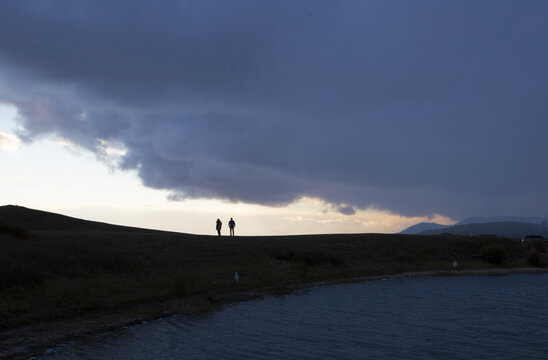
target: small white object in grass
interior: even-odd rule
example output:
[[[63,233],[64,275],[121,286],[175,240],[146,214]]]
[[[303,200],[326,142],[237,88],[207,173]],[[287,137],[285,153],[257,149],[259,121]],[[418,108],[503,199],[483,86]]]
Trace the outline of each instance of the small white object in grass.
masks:
[[[455,262],[454,260],[452,264],[453,268],[457,268],[458,264],[459,263],[455,260]]]
[[[235,275],[235,279],[238,284],[239,281],[239,277],[240,279],[238,272],[236,272]]]

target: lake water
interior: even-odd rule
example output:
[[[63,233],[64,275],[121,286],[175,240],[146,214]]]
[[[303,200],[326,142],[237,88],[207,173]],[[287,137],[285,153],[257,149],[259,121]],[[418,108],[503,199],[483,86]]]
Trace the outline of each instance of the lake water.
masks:
[[[126,328],[115,332],[56,348],[39,358],[43,360],[64,359],[295,359],[548,359],[548,275],[519,274],[515,275],[400,279],[320,287],[281,297],[270,296],[258,301],[252,301],[226,306],[214,313],[189,319],[180,315]]]

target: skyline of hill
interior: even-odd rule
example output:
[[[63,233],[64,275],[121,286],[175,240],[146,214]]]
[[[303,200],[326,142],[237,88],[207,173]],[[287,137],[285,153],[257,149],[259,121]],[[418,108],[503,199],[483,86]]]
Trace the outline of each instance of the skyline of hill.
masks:
[[[530,234],[541,235],[548,238],[548,227],[539,223],[546,218],[538,217],[518,217],[501,216],[497,217],[469,217],[454,225],[446,225],[424,222],[413,225],[403,230],[398,234],[419,235],[436,235],[447,233],[462,235],[491,235],[518,238]],[[94,231],[117,232],[157,232],[163,230],[158,230],[118,225],[102,222],[81,219],[51,212],[33,209],[16,205],[5,205],[0,207],[0,223],[31,231]],[[499,221],[477,222],[483,220],[504,220],[507,219],[516,219],[540,222],[536,223],[522,221]]]
[[[446,228],[451,226],[449,225],[444,225],[433,222],[422,222],[411,226],[398,233],[401,234],[409,234],[407,235],[417,234],[423,231],[430,230],[436,230]]]
[[[16,205],[5,205],[0,207],[0,223],[17,227],[31,231],[99,231],[110,232],[156,232],[162,230],[156,230],[141,228],[118,225],[76,218],[60,214],[39,210],[32,209]]]
[[[531,217],[509,216],[498,216],[488,217],[482,216],[484,217],[468,217],[452,225],[445,225],[432,222],[423,222],[415,224],[399,232],[399,234],[419,234],[425,231],[435,231],[441,229],[445,229],[457,226],[471,224],[480,224],[500,222],[515,222],[531,224],[542,225],[543,222],[548,222],[548,218],[544,217]]]

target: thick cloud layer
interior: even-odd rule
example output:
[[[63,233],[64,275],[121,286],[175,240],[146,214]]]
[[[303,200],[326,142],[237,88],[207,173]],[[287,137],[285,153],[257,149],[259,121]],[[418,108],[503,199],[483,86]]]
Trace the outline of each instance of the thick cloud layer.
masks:
[[[28,140],[53,132],[101,155],[105,142],[123,144],[127,152],[119,167],[137,170],[146,186],[171,190],[174,200],[189,197],[219,198],[272,205],[287,204],[303,196],[321,197],[349,216],[358,208],[373,206],[408,215],[441,214],[456,217],[478,214],[538,215],[547,213],[548,143],[548,51],[547,2],[487,1],[429,1],[301,1],[297,2],[219,1],[110,2],[80,1],[0,1],[0,101],[17,105],[22,136]]]

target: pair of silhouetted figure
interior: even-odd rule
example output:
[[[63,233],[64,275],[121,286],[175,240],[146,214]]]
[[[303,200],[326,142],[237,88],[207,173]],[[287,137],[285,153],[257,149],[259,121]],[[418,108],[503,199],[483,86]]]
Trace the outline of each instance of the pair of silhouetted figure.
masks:
[[[234,236],[234,229],[236,225],[236,224],[232,217],[228,223],[230,231],[230,236]],[[220,219],[217,219],[216,222],[216,229],[219,237],[221,234],[222,223]]]

